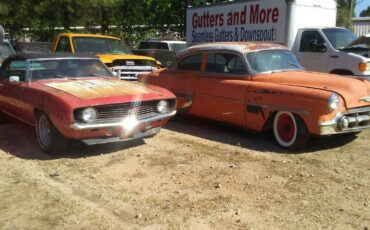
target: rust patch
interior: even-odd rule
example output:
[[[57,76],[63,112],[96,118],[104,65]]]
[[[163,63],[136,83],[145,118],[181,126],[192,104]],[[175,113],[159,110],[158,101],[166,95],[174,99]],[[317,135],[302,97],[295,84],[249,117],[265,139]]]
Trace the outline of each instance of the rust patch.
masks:
[[[123,81],[118,81],[105,79],[101,79],[97,80],[95,79],[93,80],[79,80],[67,82],[50,83],[45,85],[62,91],[72,95],[81,99],[91,99],[104,97],[108,97],[128,95],[135,95],[140,94],[153,93],[154,91],[152,90],[134,83]]]

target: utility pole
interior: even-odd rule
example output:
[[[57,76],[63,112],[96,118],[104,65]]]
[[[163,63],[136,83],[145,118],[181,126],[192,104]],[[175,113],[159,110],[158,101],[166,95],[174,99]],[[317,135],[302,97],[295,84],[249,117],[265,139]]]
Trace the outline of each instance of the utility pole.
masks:
[[[350,22],[352,19],[352,15],[354,6],[355,0],[350,0],[350,7],[349,18]]]

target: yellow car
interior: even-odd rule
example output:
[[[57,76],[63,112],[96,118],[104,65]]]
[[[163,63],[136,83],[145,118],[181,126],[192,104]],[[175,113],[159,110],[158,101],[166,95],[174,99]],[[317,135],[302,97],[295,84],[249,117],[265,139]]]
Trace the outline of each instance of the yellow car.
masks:
[[[52,52],[79,53],[90,54],[98,56],[105,65],[121,80],[137,80],[137,75],[148,73],[156,69],[160,68],[160,62],[159,62],[153,58],[145,56],[134,55],[124,43],[118,38],[110,36],[91,34],[69,33],[63,33],[58,36],[51,49]]]

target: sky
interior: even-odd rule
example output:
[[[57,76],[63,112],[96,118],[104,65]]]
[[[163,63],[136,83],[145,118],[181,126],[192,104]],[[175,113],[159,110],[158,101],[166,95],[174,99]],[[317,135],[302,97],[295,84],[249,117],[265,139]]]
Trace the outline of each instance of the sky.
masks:
[[[359,17],[360,13],[364,10],[368,8],[370,5],[370,0],[357,0],[357,4],[355,10],[356,16]]]

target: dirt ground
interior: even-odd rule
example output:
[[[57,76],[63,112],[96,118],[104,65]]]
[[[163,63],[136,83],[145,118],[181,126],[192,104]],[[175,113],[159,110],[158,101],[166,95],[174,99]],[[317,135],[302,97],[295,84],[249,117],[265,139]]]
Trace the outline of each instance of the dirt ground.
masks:
[[[155,137],[141,141],[93,146],[76,145],[67,153],[51,156],[45,154],[38,149],[34,128],[18,122],[0,125],[0,229],[190,229],[370,229],[370,131],[364,132],[356,136],[336,136],[312,139],[304,151],[294,154],[287,152],[276,146],[270,134],[255,134],[224,125],[190,117],[179,116],[173,119]]]

